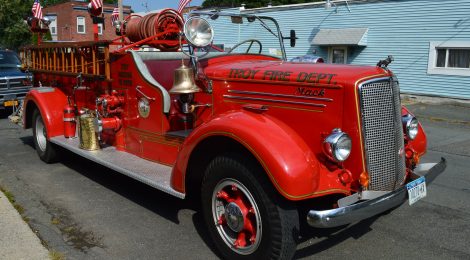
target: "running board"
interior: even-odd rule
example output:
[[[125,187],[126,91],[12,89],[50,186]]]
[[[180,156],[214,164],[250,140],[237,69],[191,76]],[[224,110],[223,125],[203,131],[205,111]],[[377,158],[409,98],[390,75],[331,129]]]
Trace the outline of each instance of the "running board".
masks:
[[[186,195],[173,189],[170,184],[171,180],[172,167],[149,161],[129,153],[116,150],[112,145],[95,151],[88,151],[79,148],[79,138],[66,138],[62,136],[50,138],[50,142],[58,145],[77,154],[90,160],[114,170],[164,192],[179,198],[184,199]]]

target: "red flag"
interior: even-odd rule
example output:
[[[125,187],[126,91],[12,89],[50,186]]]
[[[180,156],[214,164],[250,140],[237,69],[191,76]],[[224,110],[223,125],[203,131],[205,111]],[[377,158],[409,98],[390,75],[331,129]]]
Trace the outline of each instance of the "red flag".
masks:
[[[103,1],[101,0],[91,0],[92,6],[94,9],[98,9],[102,7],[103,5]]]
[[[178,13],[181,13],[186,6],[192,1],[190,0],[180,0],[180,2],[178,8]]]
[[[39,1],[40,0],[35,0],[34,4],[33,2],[32,10],[33,16],[36,18],[41,19],[43,18],[42,7]]]

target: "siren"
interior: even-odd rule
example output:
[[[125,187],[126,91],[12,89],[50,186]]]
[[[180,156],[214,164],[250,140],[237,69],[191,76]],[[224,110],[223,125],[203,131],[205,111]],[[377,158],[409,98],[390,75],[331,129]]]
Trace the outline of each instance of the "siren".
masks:
[[[88,6],[88,13],[92,16],[96,17],[101,15],[103,12],[103,7],[97,8],[97,9],[93,7],[92,3],[89,3]]]

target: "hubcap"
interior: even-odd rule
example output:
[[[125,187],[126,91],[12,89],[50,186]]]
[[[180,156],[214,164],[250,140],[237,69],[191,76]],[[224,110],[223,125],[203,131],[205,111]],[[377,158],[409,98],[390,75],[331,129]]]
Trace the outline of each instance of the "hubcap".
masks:
[[[242,211],[239,206],[236,203],[232,202],[225,207],[225,217],[228,227],[235,232],[239,232],[243,229],[244,225],[244,217]]]
[[[246,187],[238,181],[234,179],[224,179],[217,184],[214,190],[212,198],[212,209],[213,217],[218,233],[227,246],[237,253],[243,255],[247,255],[253,253],[259,246],[262,235],[262,230],[261,217],[256,203],[252,195]]]
[[[36,119],[36,129],[35,136],[36,134],[36,139],[38,146],[41,151],[45,151],[46,149],[47,142],[46,135],[47,137],[46,129],[42,120],[41,116],[38,116]]]

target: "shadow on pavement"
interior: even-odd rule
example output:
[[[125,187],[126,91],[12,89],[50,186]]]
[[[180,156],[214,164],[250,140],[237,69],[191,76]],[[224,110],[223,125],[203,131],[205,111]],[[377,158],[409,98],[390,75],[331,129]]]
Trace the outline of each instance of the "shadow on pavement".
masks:
[[[106,188],[153,212],[166,219],[174,223],[179,224],[178,213],[181,210],[188,209],[196,211],[192,219],[196,230],[203,241],[214,254],[218,254],[210,240],[209,234],[205,229],[203,217],[198,211],[199,203],[189,199],[182,200],[167,194],[151,187],[115,171],[77,155],[67,150],[57,147],[61,151],[57,152],[61,155],[60,163],[78,173]],[[23,143],[35,150],[32,136],[20,138]]]
[[[321,239],[321,241],[312,244],[304,248],[298,249],[295,255],[295,259],[313,256],[316,254],[329,249],[343,242],[350,238],[357,239],[366,234],[372,230],[370,226],[381,216],[389,213],[387,212],[362,221],[350,226],[345,226],[334,228],[324,229],[320,229],[308,227],[304,227],[302,237],[299,242],[304,242],[312,238]]]
[[[12,109],[10,108],[3,108],[5,109],[0,109],[0,119],[4,119],[8,118],[8,116],[12,114]]]

